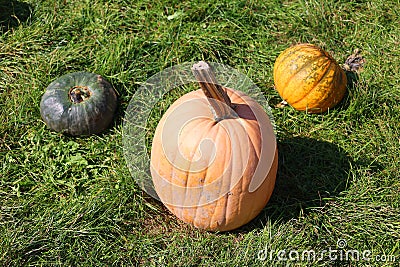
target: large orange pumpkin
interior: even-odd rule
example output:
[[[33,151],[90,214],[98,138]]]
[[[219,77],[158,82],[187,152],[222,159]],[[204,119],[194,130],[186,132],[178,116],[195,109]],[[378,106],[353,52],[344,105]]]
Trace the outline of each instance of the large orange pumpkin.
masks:
[[[193,91],[183,96],[171,105],[158,124],[153,140],[151,154],[151,172],[155,189],[160,199],[172,213],[185,222],[199,228],[214,231],[228,231],[242,226],[257,216],[269,200],[274,187],[277,169],[277,147],[273,127],[268,116],[261,106],[253,99],[241,92],[214,84],[215,79],[206,62],[198,62],[192,69],[200,83],[202,90]]]
[[[298,44],[287,49],[278,56],[274,65],[274,78],[275,88],[283,99],[294,108],[298,110],[306,111],[310,113],[317,113],[324,112],[333,107],[341,101],[345,94],[347,82],[346,74],[332,57],[326,52],[317,46],[310,44]]]

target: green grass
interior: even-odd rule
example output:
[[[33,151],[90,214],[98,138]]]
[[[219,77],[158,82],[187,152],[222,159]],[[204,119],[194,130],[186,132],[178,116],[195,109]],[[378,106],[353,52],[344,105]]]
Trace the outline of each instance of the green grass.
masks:
[[[84,266],[284,266],[286,262],[259,261],[256,256],[261,249],[296,251],[335,249],[338,238],[347,240],[347,249],[370,250],[373,255],[393,255],[397,262],[368,262],[375,266],[400,266],[400,50],[400,1],[167,1],[163,2],[115,0],[105,1],[33,1],[0,0],[0,266],[47,266],[51,265]],[[127,169],[122,150],[122,123],[125,110],[136,89],[153,75],[166,68],[183,62],[203,59],[230,65],[251,78],[265,93],[275,118],[280,162],[276,187],[271,200],[261,214],[249,224],[230,233],[210,233],[198,230],[179,222],[160,204],[141,191]],[[367,63],[357,82],[348,88],[348,94],[339,107],[321,115],[312,115],[296,111],[289,107],[277,108],[280,98],[273,89],[272,68],[275,59],[286,47],[299,42],[310,42],[327,49],[341,64],[355,48],[361,48]],[[46,86],[57,77],[72,71],[89,71],[104,75],[118,91],[120,101],[117,119],[105,134],[81,138],[68,137],[48,130],[40,117],[39,103]],[[367,266],[365,261],[324,261],[317,262],[289,262],[289,266]]]

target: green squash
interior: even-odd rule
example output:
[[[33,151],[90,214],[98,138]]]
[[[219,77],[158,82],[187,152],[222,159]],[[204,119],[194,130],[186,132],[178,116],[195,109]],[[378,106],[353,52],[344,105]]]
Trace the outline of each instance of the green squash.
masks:
[[[109,126],[113,119],[117,105],[117,97],[112,85],[105,80],[102,76],[96,74],[85,72],[75,72],[60,77],[51,83],[47,88],[45,93],[42,97],[40,105],[40,112],[43,120],[50,129],[72,135],[83,135],[96,134],[102,132]]]

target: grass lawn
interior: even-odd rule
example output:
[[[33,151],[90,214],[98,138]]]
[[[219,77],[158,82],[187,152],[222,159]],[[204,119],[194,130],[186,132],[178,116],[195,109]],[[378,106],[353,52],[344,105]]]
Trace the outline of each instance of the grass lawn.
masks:
[[[351,1],[163,1],[98,0],[94,1],[62,0],[0,0],[0,266],[9,266],[242,266],[397,266],[400,262],[400,2],[395,0]],[[247,75],[265,94],[275,118],[279,153],[279,166],[276,186],[270,202],[256,219],[237,230],[227,233],[211,233],[195,229],[177,220],[161,204],[147,196],[135,182],[126,166],[122,146],[122,133],[124,112],[135,91],[150,77],[166,68],[185,62],[203,60],[226,64]],[[291,45],[301,42],[311,42],[327,50],[341,64],[358,47],[367,60],[358,80],[348,86],[348,94],[338,107],[324,114],[314,115],[276,106],[281,100],[273,88],[272,67],[278,54]],[[100,74],[113,84],[119,95],[119,106],[115,122],[104,134],[87,137],[70,137],[48,130],[40,117],[39,103],[47,85],[59,76],[73,71],[87,71]],[[313,250],[320,256],[323,251],[340,249],[336,261],[325,254],[321,261],[301,260],[302,252]],[[360,253],[359,261],[342,255],[348,251]],[[279,260],[285,249],[287,261]],[[367,259],[361,260],[361,253],[368,252]]]

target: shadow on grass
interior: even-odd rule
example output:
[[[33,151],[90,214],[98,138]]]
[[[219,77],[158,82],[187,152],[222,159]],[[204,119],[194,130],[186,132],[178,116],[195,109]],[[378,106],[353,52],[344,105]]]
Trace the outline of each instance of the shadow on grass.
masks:
[[[338,109],[342,110],[346,109],[350,106],[351,96],[354,92],[356,88],[358,85],[360,78],[358,73],[354,71],[345,71],[346,76],[347,80],[346,92],[343,98],[334,109]]]
[[[359,82],[360,78],[358,73],[354,71],[345,71],[345,72],[347,79],[347,88],[348,90],[352,90],[356,87],[358,82]]]
[[[32,13],[32,8],[29,4],[20,1],[10,0],[0,0],[0,33],[2,34],[8,31],[22,23],[28,20]]]
[[[351,164],[351,159],[346,156],[345,152],[332,143],[317,140],[308,138],[290,138],[282,140],[278,145],[279,153],[279,165],[276,183],[274,191],[268,204],[258,217],[248,224],[239,229],[240,232],[247,232],[255,229],[264,227],[268,218],[273,222],[278,221],[284,222],[308,213],[311,208],[322,208],[326,202],[340,194],[347,186],[349,172]]]

